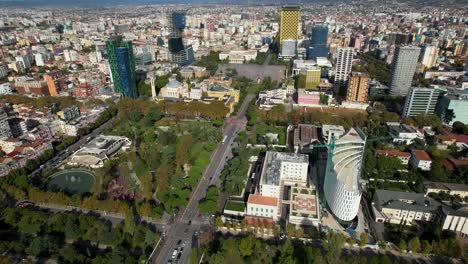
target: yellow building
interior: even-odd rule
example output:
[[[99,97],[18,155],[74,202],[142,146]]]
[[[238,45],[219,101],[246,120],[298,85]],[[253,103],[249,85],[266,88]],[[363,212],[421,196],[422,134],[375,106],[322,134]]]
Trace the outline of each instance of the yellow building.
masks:
[[[234,99],[235,103],[238,103],[240,94],[239,90],[235,90],[235,89],[223,86],[218,85],[214,85],[210,87],[210,88],[207,92],[207,96],[210,97],[214,97],[218,99],[219,100],[223,100],[226,95],[232,96]]]
[[[318,86],[320,82],[321,73],[321,69],[319,68],[314,68],[310,69],[307,69],[306,72],[306,89],[317,89]]]
[[[300,10],[299,6],[291,6],[287,5],[289,6],[284,6],[280,12],[280,35],[279,39],[280,43],[280,47],[281,49],[283,40],[297,40],[299,37],[299,28]]]

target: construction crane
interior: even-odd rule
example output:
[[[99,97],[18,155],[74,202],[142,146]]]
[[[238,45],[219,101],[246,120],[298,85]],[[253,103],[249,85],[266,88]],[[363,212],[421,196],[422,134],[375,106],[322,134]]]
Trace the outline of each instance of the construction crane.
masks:
[[[330,143],[326,144],[321,144],[313,145],[312,144],[311,149],[322,148],[328,148],[327,166],[325,174],[323,189],[322,206],[324,209],[326,206],[326,192],[328,192],[328,179],[332,169],[332,160],[334,156],[334,150],[336,146],[336,142],[337,138],[335,136],[331,136]],[[367,146],[367,143],[383,140],[388,140],[394,138],[391,136],[386,136],[384,137],[366,138],[365,143]],[[364,148],[365,150],[365,145]]]

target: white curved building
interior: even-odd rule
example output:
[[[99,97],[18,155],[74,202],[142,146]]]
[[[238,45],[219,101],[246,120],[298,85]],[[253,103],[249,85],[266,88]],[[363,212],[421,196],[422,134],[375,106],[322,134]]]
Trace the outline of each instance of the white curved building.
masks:
[[[328,175],[326,177],[324,189],[328,206],[334,215],[341,221],[350,221],[354,219],[358,212],[362,193],[359,185],[359,181],[365,145],[366,137],[362,131],[358,128],[351,128],[347,133],[336,139],[334,148],[329,148],[329,151],[333,151],[333,158],[328,164],[327,171]]]

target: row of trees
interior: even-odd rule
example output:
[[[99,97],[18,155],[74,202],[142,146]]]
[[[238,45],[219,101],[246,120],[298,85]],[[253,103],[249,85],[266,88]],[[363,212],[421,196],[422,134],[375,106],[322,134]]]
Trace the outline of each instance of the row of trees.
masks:
[[[127,220],[114,226],[109,222],[92,215],[79,214],[71,212],[67,213],[53,213],[15,208],[2,208],[0,220],[2,233],[8,230],[9,235],[0,237],[0,251],[15,254],[23,254],[54,259],[60,262],[75,263],[101,263],[94,262],[97,257],[101,260],[114,261],[132,263],[145,260],[151,251],[153,246],[159,238],[159,234],[151,227],[142,224],[136,225],[126,224]],[[128,220],[134,223],[134,218]]]
[[[207,263],[270,263],[293,264],[297,263],[324,264],[326,263],[331,264],[351,263],[374,264],[411,263],[410,261],[398,258],[391,260],[388,256],[342,257],[341,253],[345,240],[341,235],[330,234],[324,240],[322,245],[311,244],[300,241],[292,240],[287,240],[282,243],[267,243],[253,236],[248,236],[236,239],[232,238],[216,237],[204,250]],[[191,258],[193,263],[197,263],[195,258]]]

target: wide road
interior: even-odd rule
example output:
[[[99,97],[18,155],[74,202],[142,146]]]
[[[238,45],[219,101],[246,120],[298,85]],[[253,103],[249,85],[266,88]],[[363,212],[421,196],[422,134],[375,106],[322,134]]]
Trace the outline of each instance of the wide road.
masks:
[[[181,240],[185,245],[178,263],[188,263],[192,245],[192,239],[195,233],[199,231],[201,226],[210,224],[211,216],[206,216],[198,217],[198,209],[199,201],[205,197],[207,188],[218,180],[220,174],[226,162],[226,158],[231,152],[233,142],[239,132],[244,130],[247,122],[245,115],[250,102],[255,97],[249,93],[244,100],[239,110],[237,115],[226,119],[223,131],[223,135],[224,141],[219,144],[213,155],[210,163],[204,173],[197,186],[193,192],[186,208],[180,211],[172,224],[166,225],[164,229],[163,239],[161,243],[150,261],[157,264],[166,263],[172,259],[172,255],[175,249],[179,248],[178,241]]]
[[[94,130],[93,131],[65,149],[58,153],[51,159],[42,165],[37,169],[30,174],[33,176],[39,175],[43,169],[50,168],[54,168],[60,165],[64,160],[75,152],[83,146],[92,139],[101,134],[101,133],[115,118],[115,116]]]

